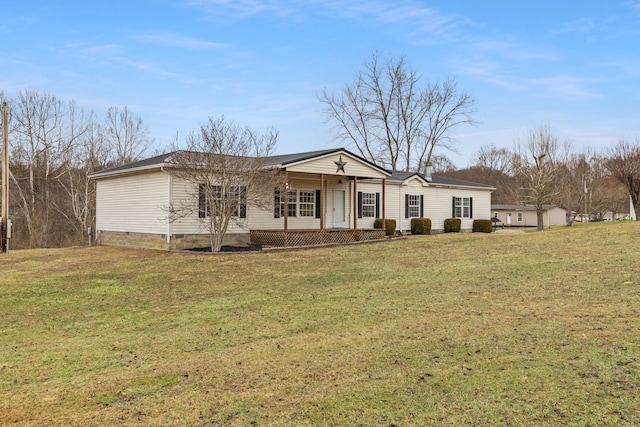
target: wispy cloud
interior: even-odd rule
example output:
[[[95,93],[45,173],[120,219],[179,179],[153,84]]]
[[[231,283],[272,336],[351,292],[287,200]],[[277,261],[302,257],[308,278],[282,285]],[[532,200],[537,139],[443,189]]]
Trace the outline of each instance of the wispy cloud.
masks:
[[[288,2],[277,0],[185,0],[183,4],[188,7],[196,7],[202,9],[208,14],[207,18],[218,22],[237,21],[253,16],[263,14],[269,14],[279,16],[290,16],[296,14],[296,8],[297,4],[289,5]]]
[[[67,45],[67,48],[74,50],[81,54],[95,56],[111,56],[119,54],[123,51],[120,45],[112,43],[104,44],[73,43]]]
[[[597,82],[597,79],[572,76],[550,76],[552,77],[531,78],[524,81],[530,86],[531,90],[543,96],[574,101],[579,100],[600,98],[602,96],[586,87]]]
[[[409,31],[420,30],[434,32],[441,32],[446,28],[454,26],[458,19],[454,17],[441,14],[436,10],[425,6],[420,2],[413,0],[399,0],[394,1],[382,0],[354,0],[350,1],[338,0],[185,0],[184,5],[190,7],[197,7],[206,11],[208,18],[219,22],[226,21],[236,21],[259,15],[269,15],[302,21],[315,16],[329,16],[334,18],[339,17],[343,19],[370,21],[386,24],[397,24],[404,23]]]
[[[166,47],[195,50],[217,49],[220,48],[227,47],[228,45],[221,43],[210,41],[202,40],[178,34],[166,33],[149,33],[151,34],[146,34],[135,36],[134,39],[144,42],[158,45]]]

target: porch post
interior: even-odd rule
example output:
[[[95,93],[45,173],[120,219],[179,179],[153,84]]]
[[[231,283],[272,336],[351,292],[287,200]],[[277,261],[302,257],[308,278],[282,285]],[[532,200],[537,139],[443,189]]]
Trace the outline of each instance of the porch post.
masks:
[[[289,203],[288,198],[288,171],[285,171],[284,188],[284,228],[285,234],[288,230],[288,207]]]
[[[382,180],[382,230],[386,230],[385,210],[385,198],[386,180],[384,177]]]
[[[356,230],[357,228],[358,206],[357,201],[357,176],[354,176],[353,195],[353,229]]]
[[[324,230],[324,201],[325,197],[324,192],[325,194],[324,179],[324,174],[321,174],[320,177],[321,180],[320,185],[320,200],[315,203],[319,203],[320,209],[320,230]]]

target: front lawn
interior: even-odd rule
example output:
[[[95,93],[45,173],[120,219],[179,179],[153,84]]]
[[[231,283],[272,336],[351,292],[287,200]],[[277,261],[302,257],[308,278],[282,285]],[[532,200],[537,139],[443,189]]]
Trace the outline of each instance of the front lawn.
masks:
[[[163,252],[103,247],[17,251],[0,255],[0,425],[328,425],[368,426],[413,425],[525,425],[640,426],[640,223],[616,222],[521,234],[452,234],[416,237],[389,242],[289,252],[214,255]]]

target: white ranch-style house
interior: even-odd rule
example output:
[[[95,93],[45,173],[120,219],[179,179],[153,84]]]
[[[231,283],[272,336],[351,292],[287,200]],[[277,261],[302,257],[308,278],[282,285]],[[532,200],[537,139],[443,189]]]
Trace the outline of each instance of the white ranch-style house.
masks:
[[[378,239],[384,237],[384,230],[374,229],[375,218],[395,219],[397,232],[409,233],[412,218],[431,218],[433,232],[443,231],[445,219],[455,217],[462,219],[462,230],[470,232],[474,219],[490,219],[492,186],[412,172],[389,171],[342,148],[268,157],[268,165],[279,169],[284,176],[289,201],[285,207],[284,189],[274,188],[272,210],[252,204],[250,193],[242,202],[236,219],[226,232],[224,244],[239,245],[254,243],[276,246],[291,246]],[[194,215],[171,221],[168,206],[189,202],[196,206],[199,202],[193,185],[171,174],[171,153],[104,170],[91,174],[96,181],[96,241],[100,244],[165,249],[183,249],[207,246],[210,237],[202,224],[203,210],[194,209]]]

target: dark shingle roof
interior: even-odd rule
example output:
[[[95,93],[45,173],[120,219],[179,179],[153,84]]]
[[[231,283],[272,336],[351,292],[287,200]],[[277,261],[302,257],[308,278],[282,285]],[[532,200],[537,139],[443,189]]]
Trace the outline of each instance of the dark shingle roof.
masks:
[[[323,156],[332,153],[341,151],[341,149],[329,149],[325,150],[319,150],[315,151],[272,156],[266,158],[266,163],[272,165],[285,165],[302,161],[317,157]]]
[[[91,174],[92,177],[109,174],[117,172],[130,170],[142,168],[149,168],[155,166],[160,166],[167,163],[167,161],[171,156],[175,152],[169,152],[149,158],[118,166],[108,168],[95,172]]]
[[[286,167],[288,165],[335,153],[342,152],[354,157],[376,169],[388,173],[388,171],[372,162],[365,159],[342,148],[329,149],[289,154],[270,156],[266,158],[265,165]],[[137,169],[147,169],[155,167],[161,167],[162,165],[170,163],[169,159],[176,152],[170,152],[156,156],[127,164],[109,168],[91,174],[92,177],[97,177],[114,174],[120,172],[133,171]]]
[[[414,176],[416,176],[427,182],[434,184],[455,186],[474,187],[490,189],[494,189],[495,187],[491,185],[484,184],[450,178],[434,175],[433,174],[430,181],[425,175],[417,172],[393,171],[389,179],[391,180],[404,181]]]

